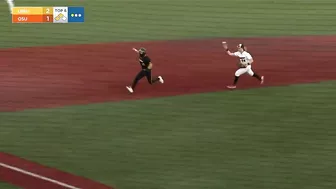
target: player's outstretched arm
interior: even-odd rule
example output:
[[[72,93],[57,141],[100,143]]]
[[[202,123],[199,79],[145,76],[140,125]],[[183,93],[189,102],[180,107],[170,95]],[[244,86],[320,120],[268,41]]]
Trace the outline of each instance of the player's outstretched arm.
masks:
[[[222,44],[224,48],[228,55],[232,56],[236,56],[234,53],[230,52],[230,49],[229,51],[228,46],[226,42],[224,41],[223,40]]]
[[[140,52],[135,48],[131,49],[137,53]]]

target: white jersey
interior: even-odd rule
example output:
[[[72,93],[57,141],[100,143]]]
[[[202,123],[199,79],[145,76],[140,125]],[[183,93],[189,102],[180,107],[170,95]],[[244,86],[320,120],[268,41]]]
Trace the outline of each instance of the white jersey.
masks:
[[[251,62],[252,58],[251,54],[245,51],[241,53],[241,52],[238,51],[233,54],[238,57],[239,57],[240,61],[240,63],[247,66],[247,65],[251,65]]]

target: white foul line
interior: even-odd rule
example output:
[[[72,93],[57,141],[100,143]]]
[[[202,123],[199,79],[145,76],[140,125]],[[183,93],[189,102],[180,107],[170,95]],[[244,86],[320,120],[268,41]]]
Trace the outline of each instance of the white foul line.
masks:
[[[10,14],[12,14],[12,11],[15,5],[14,4],[14,0],[6,0],[6,1],[8,5]]]
[[[25,170],[15,167],[2,163],[0,163],[0,166],[4,167],[23,174],[28,175],[32,177],[47,181],[66,188],[71,189],[81,189],[74,186],[69,185],[59,181],[54,180],[50,178],[45,177],[37,174],[35,174],[31,172],[29,172]]]

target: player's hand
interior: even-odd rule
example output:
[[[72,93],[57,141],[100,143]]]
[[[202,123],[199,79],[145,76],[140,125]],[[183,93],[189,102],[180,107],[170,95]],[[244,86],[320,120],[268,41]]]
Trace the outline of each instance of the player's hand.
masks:
[[[229,49],[228,48],[228,44],[224,41],[223,40],[222,44],[225,50]]]
[[[135,48],[132,49],[132,50],[138,53],[139,51]]]

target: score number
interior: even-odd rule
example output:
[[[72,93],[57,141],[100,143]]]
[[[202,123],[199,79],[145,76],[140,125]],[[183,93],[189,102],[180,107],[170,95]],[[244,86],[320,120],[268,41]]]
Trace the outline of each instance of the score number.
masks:
[[[50,8],[46,8],[45,10],[45,14],[50,14]],[[46,15],[46,21],[49,22],[50,22],[50,16],[48,15]]]

